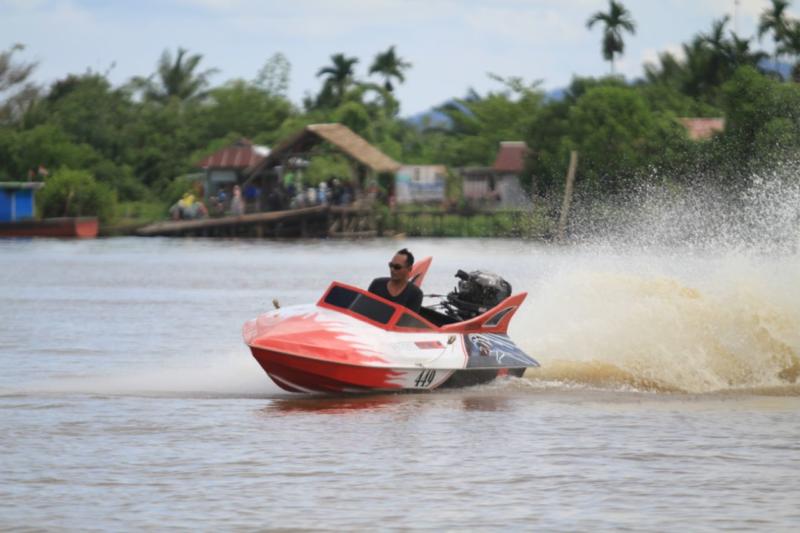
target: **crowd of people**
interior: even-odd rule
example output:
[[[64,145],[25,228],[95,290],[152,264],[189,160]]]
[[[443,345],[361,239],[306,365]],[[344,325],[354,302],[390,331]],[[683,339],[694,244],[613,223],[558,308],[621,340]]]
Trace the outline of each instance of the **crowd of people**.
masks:
[[[355,199],[355,189],[351,182],[334,178],[321,182],[317,186],[311,185],[304,186],[301,180],[297,179],[291,172],[287,172],[274,188],[264,197],[260,188],[253,184],[247,184],[243,190],[239,184],[230,187],[220,186],[208,199],[208,207],[201,200],[202,192],[186,192],[181,199],[170,208],[170,217],[174,220],[189,220],[214,216],[239,216],[247,212],[274,211],[324,205],[350,205]]]
[[[281,188],[289,204],[285,207],[292,208],[305,207],[317,205],[349,205],[354,200],[354,188],[350,182],[343,182],[337,178],[333,178],[322,182],[316,187],[312,185],[304,187],[302,184],[296,184],[293,180],[288,182],[284,179]],[[291,172],[286,175],[291,176]]]

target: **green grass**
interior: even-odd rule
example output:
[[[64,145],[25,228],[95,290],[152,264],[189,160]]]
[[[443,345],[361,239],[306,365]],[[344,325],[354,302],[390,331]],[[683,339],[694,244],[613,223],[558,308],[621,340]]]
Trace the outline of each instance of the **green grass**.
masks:
[[[114,216],[111,222],[105,225],[102,232],[111,234],[118,233],[125,233],[127,229],[143,226],[156,221],[164,220],[168,215],[168,207],[166,203],[157,201],[131,201],[127,202],[119,202],[116,207]]]
[[[471,214],[445,213],[436,208],[424,207],[418,209],[402,208],[394,212],[382,211],[383,228],[394,233],[404,233],[411,236],[472,237],[509,237],[540,238],[550,234],[553,224],[547,217],[543,210],[507,211],[476,213]]]

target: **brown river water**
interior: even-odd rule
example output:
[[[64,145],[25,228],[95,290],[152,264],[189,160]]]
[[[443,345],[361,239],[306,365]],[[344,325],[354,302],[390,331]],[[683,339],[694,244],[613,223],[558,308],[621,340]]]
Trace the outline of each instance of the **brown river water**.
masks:
[[[587,246],[558,247],[513,240],[407,240],[274,242],[116,238],[91,241],[0,240],[0,530],[299,530],[796,531],[800,528],[800,257],[797,253],[697,252]],[[453,288],[457,269],[494,271],[530,295],[511,325],[510,336],[543,367],[522,377],[462,390],[341,397],[290,395],[279,390],[252,359],[241,338],[241,324],[280,301],[283,306],[315,301],[332,279],[364,286],[384,272],[393,252],[407,245],[418,257],[434,256],[424,292],[442,294]]]

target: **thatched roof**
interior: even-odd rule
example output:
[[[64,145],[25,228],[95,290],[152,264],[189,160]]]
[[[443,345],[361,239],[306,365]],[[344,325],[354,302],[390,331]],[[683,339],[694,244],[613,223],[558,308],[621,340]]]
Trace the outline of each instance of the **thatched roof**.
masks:
[[[350,157],[367,167],[379,173],[393,172],[399,168],[400,164],[376,148],[344,125],[335,123],[327,124],[313,124],[296,133],[274,148],[267,157],[254,168],[253,173],[257,173],[280,164],[290,155],[302,153],[324,140],[333,145]]]

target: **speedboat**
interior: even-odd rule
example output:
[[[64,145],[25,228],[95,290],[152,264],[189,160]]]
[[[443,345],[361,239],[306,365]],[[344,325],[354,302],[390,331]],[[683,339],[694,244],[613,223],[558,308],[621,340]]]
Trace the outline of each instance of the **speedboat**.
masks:
[[[498,276],[483,271],[465,272],[459,269],[457,287],[447,295],[428,295],[441,298],[437,304],[422,307],[418,313],[357,287],[334,281],[315,304],[279,307],[245,323],[243,327],[243,336],[255,359],[274,382],[284,390],[293,392],[356,393],[409,390],[430,390],[442,387],[470,386],[488,382],[503,376],[521,376],[527,368],[540,366],[535,360],[523,352],[507,335],[508,324],[527,296],[524,292],[512,295],[510,284]],[[409,280],[420,288],[433,259],[429,257],[415,263]]]

